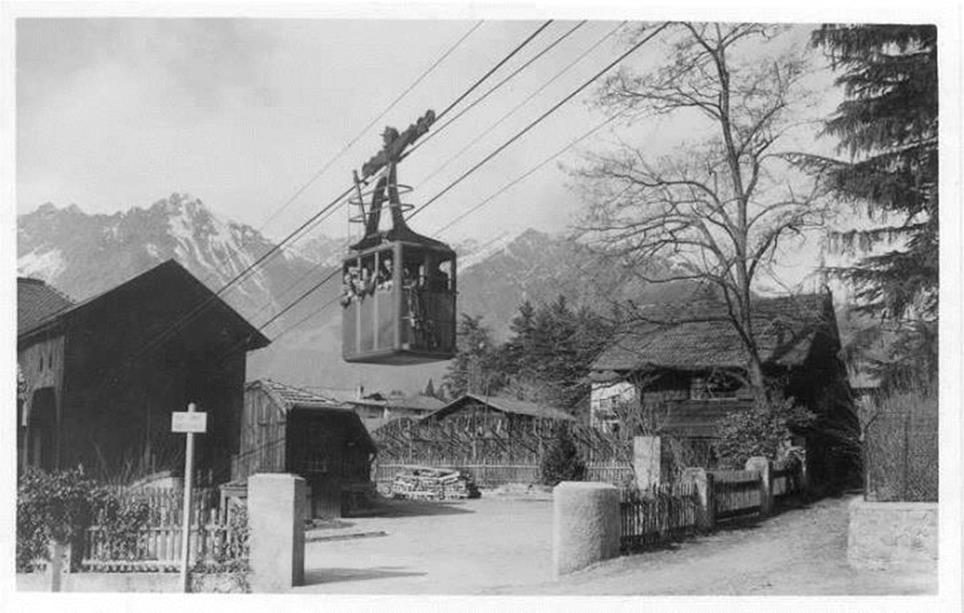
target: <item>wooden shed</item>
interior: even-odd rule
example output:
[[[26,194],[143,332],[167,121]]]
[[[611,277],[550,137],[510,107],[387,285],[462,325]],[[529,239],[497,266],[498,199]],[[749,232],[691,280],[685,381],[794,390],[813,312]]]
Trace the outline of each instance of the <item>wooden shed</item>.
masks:
[[[304,477],[311,492],[311,513],[313,517],[331,517],[344,515],[352,505],[353,495],[371,487],[371,464],[375,457],[376,447],[358,415],[350,408],[310,391],[266,379],[247,383],[245,387],[239,450],[232,463],[232,483],[244,482],[250,475],[261,472],[288,472]]]
[[[50,469],[83,466],[90,475],[119,479],[168,470],[178,474],[183,470],[183,437],[170,433],[172,411],[183,411],[191,401],[208,414],[208,432],[196,438],[196,463],[201,483],[222,483],[230,477],[230,458],[237,448],[247,351],[267,346],[268,339],[177,262],[169,260],[97,296],[76,304],[40,280],[18,278],[18,317],[17,360],[23,379],[23,404],[19,404],[20,464]]]

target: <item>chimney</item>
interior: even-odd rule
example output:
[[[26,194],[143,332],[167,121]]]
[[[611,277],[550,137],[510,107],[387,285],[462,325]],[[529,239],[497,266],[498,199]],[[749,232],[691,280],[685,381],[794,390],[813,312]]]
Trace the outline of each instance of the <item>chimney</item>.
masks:
[[[363,384],[359,383],[357,386],[356,391],[356,400],[362,400],[364,397],[364,388]]]

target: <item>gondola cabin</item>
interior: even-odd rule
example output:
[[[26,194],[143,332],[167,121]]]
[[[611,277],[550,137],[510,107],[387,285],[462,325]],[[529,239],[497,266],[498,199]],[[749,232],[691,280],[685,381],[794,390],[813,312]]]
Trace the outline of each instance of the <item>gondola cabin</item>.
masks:
[[[430,111],[401,134],[392,127],[383,132],[384,148],[363,166],[361,178],[355,173],[356,196],[351,201],[361,212],[348,220],[364,225],[364,233],[343,263],[341,304],[343,308],[343,359],[347,362],[396,365],[405,365],[452,359],[455,353],[456,331],[456,254],[445,243],[416,233],[407,226],[404,212],[413,207],[400,201],[399,195],[412,189],[397,182],[396,169],[406,147],[427,131],[436,116]],[[383,204],[387,204],[391,215],[392,228],[383,232],[379,228]],[[366,192],[369,180],[374,181],[374,186]],[[365,200],[369,195],[371,199],[367,208]]]
[[[345,260],[343,269],[345,293],[342,297],[343,315],[343,358],[348,362],[403,365],[450,359],[455,349],[456,313],[456,255],[450,248],[402,241],[393,241],[360,251]]]

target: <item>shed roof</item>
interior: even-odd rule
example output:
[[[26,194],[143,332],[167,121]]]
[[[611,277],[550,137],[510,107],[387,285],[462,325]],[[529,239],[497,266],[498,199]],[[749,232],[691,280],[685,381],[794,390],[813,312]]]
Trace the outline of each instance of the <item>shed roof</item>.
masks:
[[[40,279],[21,277],[17,278],[17,317],[18,333],[31,329],[50,317],[71,307],[74,303],[63,294]]]
[[[698,370],[722,367],[743,367],[746,363],[746,352],[736,330],[726,316],[726,307],[721,302],[704,300],[686,304],[651,305],[639,308],[639,317],[623,325],[612,344],[594,361],[593,371],[638,371],[653,368],[668,368],[680,370]],[[754,302],[753,326],[763,363],[786,366],[802,364],[808,357],[813,340],[820,331],[836,336],[831,295],[826,293],[759,299]]]
[[[362,443],[366,445],[370,450],[375,451],[377,447],[359,416],[349,406],[305,389],[292,386],[268,379],[264,379],[245,383],[245,394],[261,390],[270,396],[278,407],[287,413],[293,410],[308,411],[317,414],[323,414],[352,423]]]
[[[94,308],[118,293],[132,288],[169,283],[177,284],[187,296],[192,296],[198,301],[197,308],[216,312],[230,323],[246,341],[244,349],[251,350],[266,346],[271,342],[263,334],[216,294],[172,258],[102,293],[77,303],[49,312],[42,318],[32,320],[31,324],[18,329],[18,339],[72,317],[84,310]]]
[[[468,405],[473,403],[485,405],[506,414],[530,416],[536,418],[575,421],[573,416],[557,408],[542,404],[501,396],[487,396],[472,394],[466,394],[422,418],[427,419],[441,417],[453,413]]]

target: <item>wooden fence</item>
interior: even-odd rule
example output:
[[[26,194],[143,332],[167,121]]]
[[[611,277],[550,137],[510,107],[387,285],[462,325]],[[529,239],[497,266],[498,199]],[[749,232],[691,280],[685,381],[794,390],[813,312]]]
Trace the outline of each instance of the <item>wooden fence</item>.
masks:
[[[119,488],[113,492],[125,504],[139,502],[147,505],[148,513],[145,523],[124,534],[117,534],[103,525],[105,516],[99,516],[96,524],[86,529],[80,565],[83,570],[117,572],[149,571],[158,572],[179,571],[182,552],[182,516],[183,494],[182,489],[158,488],[143,488],[129,489]],[[218,488],[197,488],[192,497],[192,524],[190,549],[192,561],[219,561],[226,556],[245,555],[246,542],[243,528],[235,527],[228,516],[227,508],[219,508],[220,493]]]
[[[697,471],[688,475],[684,481],[659,486],[642,493],[632,490],[623,490],[623,499],[620,505],[621,525],[621,544],[624,552],[680,538],[699,529],[713,530],[717,521],[750,515],[763,515],[773,508],[775,503],[802,491],[806,484],[802,462],[787,461],[769,464],[769,470],[733,470]]]
[[[541,467],[537,464],[461,464],[440,459],[430,465],[434,468],[442,468],[459,469],[471,474],[477,485],[481,487],[492,487],[512,483],[532,484],[541,482]],[[633,469],[629,464],[613,463],[589,463],[585,480],[611,483],[622,486],[633,479]],[[385,464],[377,463],[374,468],[373,480],[377,483],[390,483],[398,473],[411,465],[407,464]]]
[[[621,547],[623,551],[631,551],[658,543],[681,538],[695,530],[697,526],[699,509],[698,493],[694,483],[675,483],[658,486],[642,494],[635,492],[628,496],[624,494],[624,500],[620,503]]]
[[[148,525],[139,528],[133,539],[120,541],[102,526],[87,528],[83,558],[81,564],[83,570],[105,572],[175,572],[180,569],[182,550],[182,528],[178,525],[168,525],[152,526]],[[230,526],[220,523],[209,523],[204,525],[191,527],[190,550],[192,563],[196,561],[216,562],[228,551],[240,549],[244,545],[238,542],[240,536]]]

